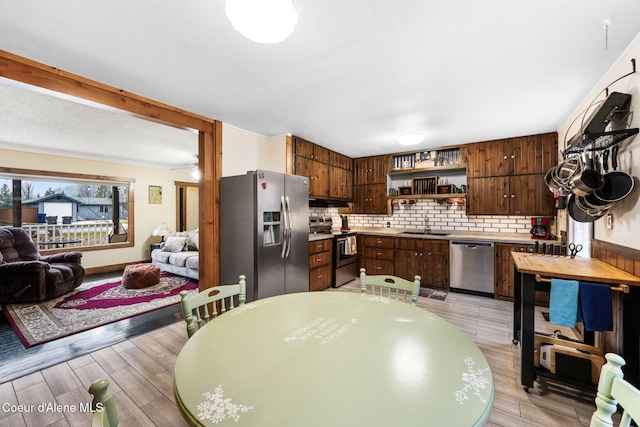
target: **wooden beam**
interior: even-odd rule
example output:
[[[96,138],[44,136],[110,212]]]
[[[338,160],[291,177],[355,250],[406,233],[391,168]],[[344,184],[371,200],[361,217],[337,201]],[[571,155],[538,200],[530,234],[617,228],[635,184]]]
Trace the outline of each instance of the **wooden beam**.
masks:
[[[214,120],[210,119],[116,88],[87,79],[83,77],[0,50],[0,76],[17,81],[75,97],[160,122],[167,125],[194,129],[201,131],[208,131]]]

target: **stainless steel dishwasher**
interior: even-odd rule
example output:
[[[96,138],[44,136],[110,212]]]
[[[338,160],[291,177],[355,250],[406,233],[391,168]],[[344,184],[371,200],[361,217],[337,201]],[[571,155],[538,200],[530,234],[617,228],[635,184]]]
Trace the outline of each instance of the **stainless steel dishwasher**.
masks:
[[[484,296],[493,296],[494,292],[494,242],[464,241],[450,241],[450,285],[451,291],[456,291]]]

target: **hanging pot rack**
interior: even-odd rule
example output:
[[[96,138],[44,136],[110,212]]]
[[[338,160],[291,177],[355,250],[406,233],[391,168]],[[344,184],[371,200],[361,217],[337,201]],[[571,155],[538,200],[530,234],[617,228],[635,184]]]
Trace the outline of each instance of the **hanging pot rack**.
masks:
[[[634,136],[639,133],[639,128],[634,128],[610,131],[594,132],[588,132],[588,126],[582,128],[583,132],[572,139],[563,153],[564,158],[580,154],[587,151],[601,151],[606,150]],[[631,59],[632,71],[629,73],[620,77],[612,82],[595,97],[598,98],[604,91],[607,98],[609,95],[609,87],[614,83],[626,77],[633,75],[636,71],[636,63],[635,59]],[[629,114],[631,110],[616,110],[615,114],[625,116]],[[584,126],[584,121],[587,111],[596,104],[595,98],[588,108],[584,110],[584,114],[582,118]]]
[[[634,136],[639,133],[639,128],[630,128],[621,130],[597,133],[583,133],[578,141],[574,141],[563,153],[565,158],[572,155],[580,154],[586,151],[601,151],[612,147]]]

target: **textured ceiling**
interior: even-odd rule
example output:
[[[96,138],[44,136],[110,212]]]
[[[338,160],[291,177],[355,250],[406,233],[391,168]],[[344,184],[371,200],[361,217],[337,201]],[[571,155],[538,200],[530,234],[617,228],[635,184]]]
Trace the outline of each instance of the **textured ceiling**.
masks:
[[[288,39],[277,45],[259,45],[240,36],[225,17],[223,0],[205,2],[157,0],[66,0],[62,2],[0,0],[0,49],[266,136],[295,134],[352,157],[402,151],[395,138],[401,133],[421,130],[427,137],[418,149],[558,130],[640,31],[640,0],[543,0],[532,2],[501,0],[402,0],[293,0],[299,14],[298,26]],[[194,153],[186,153],[178,162],[175,152],[167,152],[167,160],[157,164],[181,164]],[[82,146],[63,147],[72,151],[90,150],[96,144],[89,140]],[[602,22],[606,19],[612,23],[606,32]],[[154,141],[159,152],[164,146]]]

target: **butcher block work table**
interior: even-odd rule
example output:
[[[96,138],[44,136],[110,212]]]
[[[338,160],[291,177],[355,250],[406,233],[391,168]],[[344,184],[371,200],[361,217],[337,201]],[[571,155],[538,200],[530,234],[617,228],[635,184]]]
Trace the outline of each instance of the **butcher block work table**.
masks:
[[[613,290],[624,291],[626,286],[640,286],[640,278],[598,259],[576,257],[576,258],[516,252],[512,252],[515,265],[514,323],[513,340],[514,344],[519,341],[521,345],[521,382],[526,391],[532,386],[535,379],[534,358],[534,295],[536,290],[549,290],[548,280],[552,278],[573,280],[607,284],[611,285]]]

